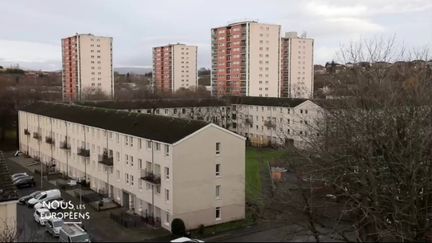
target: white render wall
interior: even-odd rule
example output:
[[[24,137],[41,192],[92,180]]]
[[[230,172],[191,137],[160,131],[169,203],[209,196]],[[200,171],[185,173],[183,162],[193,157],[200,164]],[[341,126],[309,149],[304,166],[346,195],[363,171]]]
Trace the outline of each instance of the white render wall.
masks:
[[[53,157],[57,170],[74,178],[84,178],[84,171],[87,171],[87,179],[90,183],[92,189],[98,192],[107,194],[120,204],[133,210],[138,214],[144,216],[151,213],[153,209],[152,202],[152,193],[154,193],[154,207],[155,217],[160,219],[162,226],[170,230],[169,224],[176,212],[173,204],[174,198],[173,190],[183,189],[173,184],[173,178],[188,177],[190,181],[213,185],[215,178],[201,178],[200,175],[209,172],[198,171],[192,174],[184,174],[176,172],[172,165],[189,163],[193,170],[193,163],[183,156],[173,157],[173,145],[98,128],[65,121],[25,112],[19,110],[19,131],[20,151],[27,153],[34,158],[40,158],[43,163],[49,163]],[[244,164],[244,138],[218,127],[218,136],[206,138],[206,142],[216,144],[216,137],[235,142],[224,146],[233,148],[238,155],[234,158],[228,158],[224,163],[233,164]],[[159,190],[144,180],[140,179],[142,171],[149,163],[156,174],[161,174],[161,182]],[[113,166],[106,166],[98,162],[98,157],[106,147],[113,152]],[[188,217],[185,223],[193,226],[209,222],[210,219]],[[77,155],[77,148],[85,145],[90,151],[90,158],[85,158]],[[212,162],[206,153],[200,152],[196,157],[195,163]],[[185,208],[187,212],[193,212],[197,210],[194,205],[180,200],[187,205],[176,205],[176,207]],[[71,146],[71,150],[67,151],[60,148],[60,142],[64,141],[66,135]],[[183,145],[191,151],[180,151],[184,154],[190,154],[206,149]],[[245,172],[244,165],[235,168],[241,182]],[[44,141],[46,136],[52,136],[55,141],[54,147]],[[191,142],[196,142],[198,138],[190,135],[190,139],[178,144],[182,145]],[[240,193],[236,203],[244,205],[244,197]],[[125,201],[123,197],[126,191],[129,198],[129,205],[123,205]],[[41,136],[41,140],[33,139],[33,132],[38,132]],[[24,134],[24,129],[28,129],[32,133],[28,136]],[[169,169],[170,179],[166,177],[165,168]],[[215,125],[210,125],[201,129],[205,131],[211,128]],[[165,146],[169,147],[169,152],[165,153]],[[166,189],[170,197],[166,200]],[[244,186],[244,181],[242,185],[233,185],[233,187]],[[214,207],[206,210],[215,211]],[[205,169],[213,170],[214,168],[206,167]],[[237,159],[243,156],[243,161]],[[160,144],[159,151],[156,144]],[[225,223],[228,219],[220,221]]]
[[[195,89],[198,87],[197,70],[197,46],[193,46],[185,45],[179,44],[181,45],[172,45],[172,65],[173,71],[172,75],[173,81],[173,90],[174,92],[181,88],[191,89]]]
[[[93,89],[99,89],[110,98],[113,98],[114,94],[114,84],[112,60],[112,37],[104,37],[85,34],[80,34],[78,40],[78,53],[77,51],[79,69],[78,78],[80,87],[79,91],[81,94],[81,98],[84,98],[82,93],[91,91]]]
[[[280,97],[280,93],[279,89],[280,83],[280,25],[254,23],[250,23],[249,44],[248,49],[249,53],[249,66],[247,67],[249,71],[249,84],[247,96],[278,97]]]

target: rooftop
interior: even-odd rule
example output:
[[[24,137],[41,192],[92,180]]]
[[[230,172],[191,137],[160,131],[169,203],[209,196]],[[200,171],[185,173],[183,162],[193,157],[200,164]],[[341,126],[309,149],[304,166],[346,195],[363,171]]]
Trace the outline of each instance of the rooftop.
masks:
[[[295,107],[302,103],[306,101],[308,99],[290,98],[285,98],[265,97],[261,97],[245,96],[241,97],[237,96],[230,96],[232,97],[227,97],[230,101],[231,104],[240,104],[251,105],[272,106],[293,107]]]
[[[16,189],[17,188],[13,185],[10,177],[11,175],[3,155],[1,151],[0,152],[0,202],[12,201],[18,199],[18,195]]]
[[[158,141],[168,143],[174,143],[202,128],[209,124],[207,122],[168,117],[138,113],[133,113],[95,107],[65,104],[59,103],[38,102],[27,106],[20,110],[24,111],[63,120],[104,129]]]
[[[225,100],[219,99],[214,99],[208,98],[210,99],[154,99],[131,101],[112,101],[90,102],[85,102],[79,103],[80,105],[89,106],[109,108],[116,109],[150,109],[163,108],[186,107],[195,107],[218,106],[224,106],[228,105]]]

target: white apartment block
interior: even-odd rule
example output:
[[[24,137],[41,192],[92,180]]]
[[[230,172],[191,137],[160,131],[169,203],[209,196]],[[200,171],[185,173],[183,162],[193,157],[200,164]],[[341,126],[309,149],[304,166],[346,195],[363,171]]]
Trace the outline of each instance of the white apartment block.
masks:
[[[313,61],[314,49],[314,40],[305,36],[298,36],[296,32],[287,32],[284,37],[281,38],[281,97],[300,98],[310,99],[313,98],[314,86],[314,65]]]
[[[114,83],[112,45],[112,37],[95,36],[91,34],[75,34],[77,35],[62,39],[62,57],[63,65],[62,80],[63,100],[68,101],[85,100],[88,96],[101,91],[107,98],[114,98]]]
[[[197,46],[193,46],[182,44],[170,44],[170,45],[153,48],[153,79],[155,91],[159,93],[173,93],[181,88],[190,89],[194,89],[198,87],[197,68]]]
[[[45,103],[35,103],[19,111],[19,132],[20,150],[45,164],[55,165],[57,170],[73,178],[85,179],[93,190],[105,194],[121,205],[144,217],[154,218],[163,227],[169,230],[171,221],[175,218],[181,218],[188,229],[198,228],[201,224],[207,226],[245,218],[245,138],[211,123],[174,118],[72,105]]]
[[[253,21],[246,21],[212,29],[212,70],[211,81],[214,95],[219,96],[231,95],[238,96],[249,96],[280,97],[280,91],[280,25],[266,24],[260,23]]]
[[[247,138],[249,143],[253,146],[266,146],[270,145],[281,146],[291,144],[299,148],[305,148],[310,139],[318,135],[319,125],[323,119],[324,109],[312,100],[287,98],[245,97],[229,97],[225,99],[201,100],[150,101],[134,102],[122,102],[88,103],[89,106],[99,106],[133,112],[183,118],[194,120],[203,120],[208,122],[212,122]]]

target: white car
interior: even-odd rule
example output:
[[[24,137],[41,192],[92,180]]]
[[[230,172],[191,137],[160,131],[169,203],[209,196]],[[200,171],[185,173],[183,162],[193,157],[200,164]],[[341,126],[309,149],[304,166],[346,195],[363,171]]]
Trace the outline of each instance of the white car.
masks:
[[[64,224],[64,222],[61,218],[51,217],[46,223],[46,231],[55,237],[58,237],[60,232],[60,230]]]
[[[181,237],[170,241],[171,242],[179,243],[188,242],[195,242],[199,243],[204,242],[204,241],[196,239],[192,239],[185,237]]]
[[[33,206],[35,210],[42,208],[46,208],[50,210],[55,210],[59,209],[62,205],[67,205],[67,203],[62,200],[64,199],[54,199],[43,202],[39,202]],[[47,205],[49,206],[46,206]]]
[[[45,208],[41,208],[36,210],[35,210],[34,214],[34,218],[37,223],[43,226],[44,225],[45,225],[47,221],[51,216],[51,214],[49,210]]]
[[[42,192],[41,193],[38,197],[34,198],[31,199],[26,202],[27,206],[32,207],[38,203],[40,202],[47,201],[55,199],[59,199],[61,198],[61,194],[60,190],[56,189],[52,189],[54,190],[50,190]]]

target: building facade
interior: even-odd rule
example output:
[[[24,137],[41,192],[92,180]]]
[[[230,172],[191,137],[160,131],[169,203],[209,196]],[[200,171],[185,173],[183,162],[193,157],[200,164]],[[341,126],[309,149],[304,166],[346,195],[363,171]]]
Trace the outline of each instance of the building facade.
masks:
[[[239,96],[249,96],[280,97],[280,25],[264,24],[251,21],[235,23],[225,26],[211,29],[212,51],[212,72],[211,76],[212,92],[214,96],[224,96],[228,95]]]
[[[112,47],[112,37],[95,36],[91,34],[76,34],[76,35],[62,39],[62,59],[63,63],[62,82],[62,92],[64,101],[69,101],[84,100],[92,95],[103,95],[109,99],[114,97],[114,85]]]
[[[198,228],[202,224],[206,226],[245,218],[245,138],[211,123],[143,114],[72,105],[41,103],[36,103],[19,111],[19,132],[20,150],[45,164],[52,165],[60,172],[70,177],[88,181],[92,189],[111,198],[116,202],[142,216],[153,219],[163,227],[169,230],[171,221],[175,218],[181,218],[188,229]]]
[[[172,93],[181,88],[190,89],[194,89],[198,87],[197,70],[197,46],[191,46],[183,44],[172,44],[153,48],[153,79],[155,92],[160,93]]]
[[[309,142],[318,136],[325,110],[313,100],[289,98],[251,97],[227,97],[223,99],[195,100],[185,100],[165,101],[161,100],[137,102],[122,102],[90,103],[86,105],[92,106],[97,105],[103,107],[117,109],[125,111],[165,116],[205,121],[214,123],[240,135],[246,137],[250,145],[259,147],[272,145],[273,146],[280,146],[293,145],[298,148],[306,148]]]
[[[288,32],[281,39],[281,97],[300,98],[310,99],[313,98],[314,86],[314,66],[313,62],[314,48],[314,40],[310,38],[306,38],[305,36],[298,36],[296,32]]]

